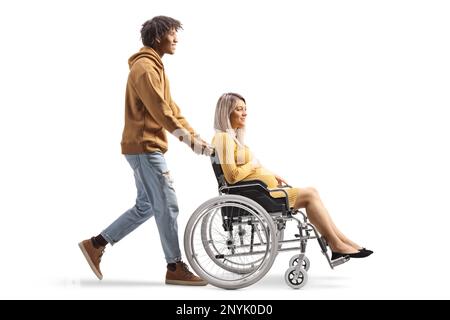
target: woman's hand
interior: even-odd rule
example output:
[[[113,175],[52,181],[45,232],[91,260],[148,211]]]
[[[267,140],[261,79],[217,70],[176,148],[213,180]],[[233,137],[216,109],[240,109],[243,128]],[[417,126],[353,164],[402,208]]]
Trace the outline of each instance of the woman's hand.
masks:
[[[277,175],[275,175],[275,177],[278,183],[278,186],[281,187],[284,185],[282,184],[288,185],[288,184],[284,179]]]

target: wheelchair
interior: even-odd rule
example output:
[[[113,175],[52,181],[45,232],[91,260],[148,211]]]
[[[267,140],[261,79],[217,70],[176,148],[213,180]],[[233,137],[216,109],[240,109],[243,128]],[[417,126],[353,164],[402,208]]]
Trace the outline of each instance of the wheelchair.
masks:
[[[268,189],[266,184],[259,180],[243,181],[233,184],[227,184],[218,157],[213,154],[210,159],[218,184],[219,196],[210,199],[198,207],[191,216],[187,224],[184,235],[184,245],[186,257],[196,273],[211,284],[224,289],[237,289],[249,286],[260,280],[270,269],[273,264],[278,253],[285,251],[298,251],[290,260],[284,278],[288,286],[295,289],[302,288],[308,281],[308,271],[310,267],[310,262],[305,253],[308,240],[316,239],[331,268],[347,262],[350,258],[346,256],[333,260],[329,256],[325,239],[321,236],[313,225],[309,223],[306,214],[301,211],[290,208],[286,191],[282,188],[274,189]],[[286,224],[291,221],[297,223],[298,232],[293,239],[284,239]],[[273,198],[270,193],[275,191],[283,192],[286,196],[279,198]]]

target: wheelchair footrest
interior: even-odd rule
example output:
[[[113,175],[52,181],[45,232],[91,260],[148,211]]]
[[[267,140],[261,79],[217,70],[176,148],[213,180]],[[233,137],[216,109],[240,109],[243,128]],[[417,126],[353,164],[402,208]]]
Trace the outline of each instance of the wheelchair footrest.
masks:
[[[350,257],[349,256],[346,256],[342,257],[332,261],[331,262],[332,267],[336,267],[337,266],[345,263],[349,261],[350,259]]]

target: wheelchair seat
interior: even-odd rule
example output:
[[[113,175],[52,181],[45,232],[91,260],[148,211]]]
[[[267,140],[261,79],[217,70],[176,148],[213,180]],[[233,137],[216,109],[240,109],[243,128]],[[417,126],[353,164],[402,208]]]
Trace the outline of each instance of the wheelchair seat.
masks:
[[[270,194],[271,190],[268,189],[266,184],[259,180],[251,180],[243,181],[233,184],[227,184],[218,156],[215,153],[211,155],[211,161],[215,176],[217,180],[220,193],[240,195],[251,199],[259,204],[269,213],[278,213],[287,214],[289,211],[289,204],[287,196],[279,198],[272,197]]]

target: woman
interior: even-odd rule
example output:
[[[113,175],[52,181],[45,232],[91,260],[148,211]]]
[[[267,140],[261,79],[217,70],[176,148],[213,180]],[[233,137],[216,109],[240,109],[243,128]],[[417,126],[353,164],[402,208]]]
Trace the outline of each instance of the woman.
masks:
[[[247,180],[261,180],[267,185],[269,189],[278,188],[286,181],[263,167],[252,155],[248,147],[244,145],[244,131],[247,112],[245,99],[241,95],[234,93],[225,93],[218,100],[215,113],[214,126],[216,133],[212,143],[216,150],[226,181],[231,184]],[[369,256],[373,252],[362,247],[349,239],[337,228],[323,204],[317,191],[312,188],[286,188],[289,204],[293,209],[305,208],[309,219],[327,241],[332,251],[332,260],[348,255],[353,258],[361,258]],[[284,192],[275,191],[270,193],[274,197],[284,197]]]

